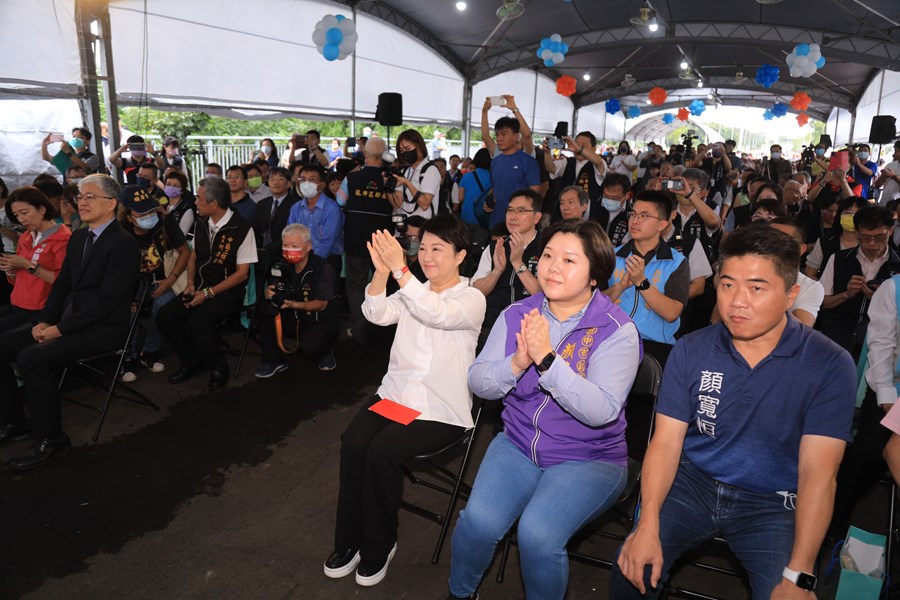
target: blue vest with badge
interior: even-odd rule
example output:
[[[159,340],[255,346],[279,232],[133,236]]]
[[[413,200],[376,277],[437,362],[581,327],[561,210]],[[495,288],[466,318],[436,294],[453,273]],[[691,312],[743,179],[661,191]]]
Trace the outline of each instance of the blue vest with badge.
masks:
[[[675,344],[675,335],[680,325],[680,317],[671,323],[667,321],[647,306],[640,292],[632,285],[624,290],[616,303],[632,319],[642,338],[652,341],[668,344]],[[645,266],[645,276],[660,293],[665,293],[666,281],[686,259],[680,252],[671,249],[665,242],[661,241]],[[616,266],[610,281],[610,286],[623,279],[626,273],[625,260],[633,253],[633,241],[616,248]]]

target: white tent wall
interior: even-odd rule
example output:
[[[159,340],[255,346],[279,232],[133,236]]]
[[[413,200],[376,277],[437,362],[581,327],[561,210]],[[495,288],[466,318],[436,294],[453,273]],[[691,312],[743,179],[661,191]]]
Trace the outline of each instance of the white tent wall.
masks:
[[[55,168],[41,158],[41,144],[44,137],[49,133],[55,132],[64,133],[68,139],[72,128],[81,124],[82,118],[78,102],[72,99],[27,100],[5,99],[0,101],[0,175],[11,190],[24,185],[30,184],[37,174],[48,172],[57,177],[61,176]],[[59,150],[59,144],[51,144],[49,148],[52,155]]]
[[[851,113],[846,110],[838,108],[834,108],[829,115],[826,125],[825,133],[831,136],[833,147],[836,148],[844,144],[848,143],[850,137],[851,121]]]
[[[879,115],[887,115],[900,116],[900,72],[882,70],[873,79],[867,87],[856,107],[856,117],[852,142],[857,143],[866,143],[869,139],[872,117]]]
[[[481,113],[485,98],[490,96],[513,95],[516,103],[522,114],[533,130],[540,133],[552,133],[558,121],[571,121],[574,105],[567,97],[557,94],[555,81],[527,68],[514,71],[506,72],[480,82],[473,86],[472,99],[472,126],[475,130],[481,126]],[[501,117],[511,115],[507,108],[493,108],[487,113],[492,129],[495,121]]]
[[[626,117],[620,112],[613,114],[607,113],[604,101],[579,108],[578,115],[578,130],[582,131],[587,130],[592,131],[598,140],[622,140],[626,130]]]
[[[81,72],[75,18],[75,0],[3,0],[0,4],[0,22],[3,26],[3,34],[0,38],[0,53],[7,57],[0,75],[0,96],[30,92],[56,95],[60,97],[76,97],[81,81]]]
[[[153,0],[145,17],[143,0],[112,0],[109,7],[113,37],[117,90],[122,103],[136,104],[145,93],[151,105],[159,107],[210,108],[209,112],[236,109],[272,111],[285,115],[349,117],[353,111],[352,57],[339,61],[326,61],[316,50],[311,39],[315,24],[328,13],[352,17],[348,7],[314,0],[265,0],[265,6],[250,11],[240,0],[219,0],[212,12],[205,3],[186,3],[175,0]],[[425,45],[400,30],[361,13],[357,18],[357,40],[356,114],[363,118],[373,118],[379,92],[394,91],[404,95],[404,119],[411,121],[462,121],[462,76]],[[144,42],[145,20],[147,36]]]

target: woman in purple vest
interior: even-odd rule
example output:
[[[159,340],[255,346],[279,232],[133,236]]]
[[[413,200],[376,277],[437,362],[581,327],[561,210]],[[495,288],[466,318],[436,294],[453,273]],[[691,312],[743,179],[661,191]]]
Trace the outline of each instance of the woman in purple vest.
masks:
[[[495,324],[484,348],[467,374],[472,393],[486,399],[503,399],[504,432],[494,438],[479,469],[469,501],[459,517],[452,539],[450,598],[473,598],[498,542],[518,519],[517,533],[526,598],[563,599],[568,584],[567,542],[583,525],[600,515],[620,497],[627,478],[627,455],[624,406],[643,354],[639,334],[628,316],[599,291],[614,270],[614,250],[601,225],[572,218],[555,224],[544,232],[537,274],[543,292],[508,307]]]

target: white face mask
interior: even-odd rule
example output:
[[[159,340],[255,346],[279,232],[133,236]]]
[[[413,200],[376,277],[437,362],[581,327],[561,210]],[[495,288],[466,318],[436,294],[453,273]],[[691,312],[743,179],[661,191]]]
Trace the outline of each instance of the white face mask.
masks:
[[[613,212],[617,211],[621,209],[622,205],[621,201],[604,197],[601,202],[602,206],[608,211]]]
[[[318,195],[318,185],[315,183],[307,181],[299,183],[299,189],[301,194],[304,198],[311,199]]]

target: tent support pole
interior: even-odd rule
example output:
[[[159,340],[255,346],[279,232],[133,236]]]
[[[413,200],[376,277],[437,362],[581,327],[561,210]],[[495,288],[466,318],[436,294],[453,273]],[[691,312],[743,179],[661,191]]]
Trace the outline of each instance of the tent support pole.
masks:
[[[106,77],[103,88],[106,107],[107,134],[109,146],[113,151],[121,146],[118,105],[113,57],[110,19],[107,5],[98,17],[100,28],[100,41],[104,50],[101,56],[101,73]],[[181,140],[182,145],[187,140]]]
[[[351,137],[356,137],[356,95],[357,87],[356,83],[357,63],[357,54],[355,50],[351,57],[352,78],[351,85],[351,112],[350,133]],[[355,24],[357,21],[357,11],[356,2],[354,2],[351,7],[352,13],[352,18]]]
[[[92,140],[93,146],[92,151],[99,157],[104,157],[102,138],[100,134],[100,109],[97,71],[93,48],[93,41],[94,37],[91,31],[91,22],[95,16],[91,13],[89,0],[77,0],[75,16],[76,22],[76,30],[79,41],[79,50],[81,61],[81,72],[84,95],[80,102],[86,125],[93,135]],[[99,172],[105,172],[105,165],[101,161]]]
[[[461,156],[464,158],[470,156],[471,130],[472,100],[473,88],[467,75],[464,81],[463,92],[462,129],[461,128],[462,140]]]

